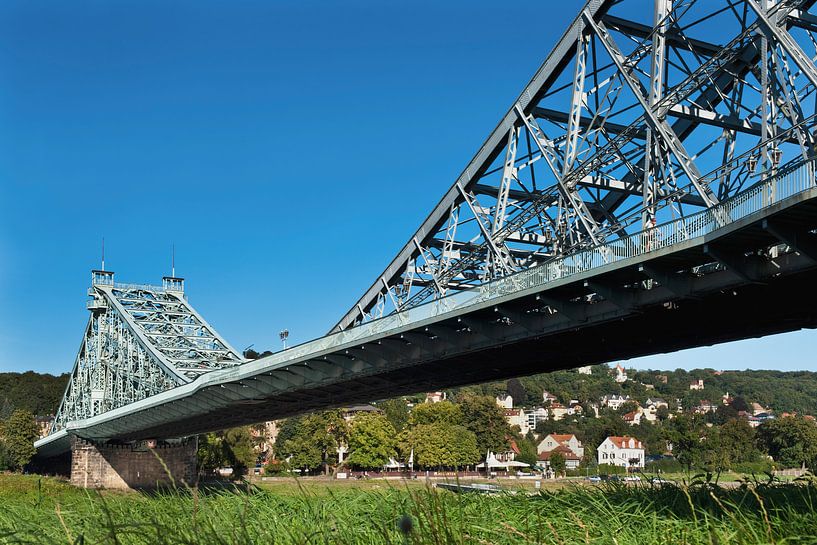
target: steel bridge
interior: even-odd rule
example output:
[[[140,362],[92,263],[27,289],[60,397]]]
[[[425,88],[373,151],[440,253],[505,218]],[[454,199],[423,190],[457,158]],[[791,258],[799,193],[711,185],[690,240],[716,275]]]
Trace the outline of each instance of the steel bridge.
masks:
[[[188,303],[181,278],[166,277],[162,286],[118,285],[109,271],[94,271],[88,307],[92,314],[51,434],[35,443],[42,458],[68,451],[72,436],[91,441],[126,441],[181,437],[349,403],[657,353],[817,326],[817,135],[817,17],[809,12],[815,0],[653,0],[654,10],[645,13],[645,0],[589,0],[463,171],[398,254],[326,336],[254,361],[245,361]]]

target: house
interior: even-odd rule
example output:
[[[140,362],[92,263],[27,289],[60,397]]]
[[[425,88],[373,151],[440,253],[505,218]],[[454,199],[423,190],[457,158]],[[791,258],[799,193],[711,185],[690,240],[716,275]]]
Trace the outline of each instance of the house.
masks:
[[[771,411],[769,409],[764,407],[760,404],[754,401],[751,405],[752,413],[754,416],[758,416],[762,413],[767,413]]]
[[[669,376],[660,374],[655,376],[656,381],[661,383],[663,384],[667,384],[668,382],[668,377]]]
[[[580,374],[592,375],[592,367],[588,365],[589,366],[584,366],[577,368],[577,372]]]
[[[357,416],[364,413],[382,413],[382,410],[370,404],[362,404],[340,408],[342,417],[348,422],[352,421]]]
[[[47,416],[36,416],[35,420],[38,430],[39,438],[43,438],[49,434],[53,423],[55,418],[52,414]]]
[[[557,402],[558,400],[557,396],[554,395],[544,390],[543,395],[543,402],[546,404],[550,402]]]
[[[496,397],[496,403],[502,408],[509,409],[513,408],[513,397],[508,394],[504,394],[506,395],[501,395]]]
[[[622,419],[623,419],[625,423],[632,426],[641,424],[641,420],[643,416],[642,410],[640,408],[630,412],[623,415]]]
[[[566,464],[566,469],[574,469],[578,467],[584,455],[584,449],[581,443],[574,434],[548,434],[537,446],[538,459],[547,467],[549,463],[550,456],[555,452],[559,452],[564,457]]]
[[[614,370],[615,372],[615,382],[620,383],[625,383],[628,379],[625,368],[619,364],[617,364]]]
[[[610,395],[606,395],[602,398],[601,402],[602,406],[607,406],[613,410],[617,410],[625,403],[630,400],[630,395],[624,396],[617,394],[612,394]]]
[[[537,407],[527,412],[526,414],[528,429],[534,431],[538,423],[544,421],[548,420],[548,411],[541,407]]]
[[[578,468],[581,462],[581,458],[568,448],[560,445],[552,450],[539,453],[538,455],[538,459],[541,465],[547,468],[550,467],[550,458],[556,453],[561,454],[565,462],[565,469],[569,470],[573,470]]]
[[[648,421],[653,422],[657,420],[657,413],[659,408],[663,407],[668,409],[668,403],[664,400],[660,398],[648,398],[645,403],[643,411],[643,418]]]
[[[661,398],[648,398],[645,403],[645,407],[654,407],[656,410],[662,406],[668,408],[668,403]]]
[[[511,427],[515,426],[519,426],[520,432],[524,437],[531,429],[528,425],[527,417],[524,410],[520,408],[506,408],[503,412],[506,420]]]
[[[730,396],[729,392],[727,392],[722,396],[721,400],[722,404],[726,405],[730,405],[733,401],[733,397],[731,396]]]
[[[645,453],[643,445],[639,440],[628,436],[609,436],[600,444],[597,450],[598,464],[608,464],[623,467],[629,467],[644,468],[644,463]]]
[[[756,428],[764,422],[768,420],[774,419],[774,415],[766,412],[762,412],[757,414],[753,414],[749,412],[745,411],[738,411],[738,417],[745,419],[752,428]]]
[[[692,381],[689,386],[689,390],[703,390],[704,388],[704,383],[703,379],[698,379]]]
[[[430,392],[426,394],[426,403],[435,403],[440,402],[446,400],[446,392]]]
[[[573,414],[573,410],[566,407],[562,404],[558,402],[552,402],[547,410],[549,416],[552,415],[553,420],[560,420],[564,418],[567,414]]]
[[[520,452],[520,450],[515,440],[511,439],[509,442],[511,447],[506,451],[500,452],[495,453],[495,458],[500,462],[505,462],[514,461],[516,457]]]

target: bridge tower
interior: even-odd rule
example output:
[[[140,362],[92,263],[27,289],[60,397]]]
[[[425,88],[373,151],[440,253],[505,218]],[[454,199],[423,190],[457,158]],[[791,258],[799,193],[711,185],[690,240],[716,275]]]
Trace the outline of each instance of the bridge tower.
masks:
[[[90,314],[65,394],[53,423],[51,434],[64,432],[64,441],[69,441],[72,455],[71,479],[74,484],[86,487],[122,488],[131,486],[149,487],[170,481],[188,482],[195,477],[196,439],[152,439],[133,441],[119,439],[115,442],[85,438],[71,430],[73,424],[107,413],[192,381],[209,371],[236,366],[244,361],[240,354],[209,325],[187,300],[184,277],[164,276],[160,286],[116,283],[114,271],[92,270],[87,305]]]

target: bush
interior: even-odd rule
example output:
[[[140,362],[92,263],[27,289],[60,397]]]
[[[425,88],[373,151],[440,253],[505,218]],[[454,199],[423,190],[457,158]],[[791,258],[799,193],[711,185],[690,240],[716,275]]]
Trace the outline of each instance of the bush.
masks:
[[[599,464],[597,468],[599,475],[621,475],[626,474],[626,468],[624,467],[611,464]]]
[[[747,462],[735,464],[732,468],[734,472],[746,474],[761,474],[769,472],[773,469],[772,464],[769,460],[762,460],[757,462]]]
[[[680,473],[684,471],[683,465],[674,458],[668,457],[670,458],[664,458],[652,461],[646,463],[644,471],[650,473]]]

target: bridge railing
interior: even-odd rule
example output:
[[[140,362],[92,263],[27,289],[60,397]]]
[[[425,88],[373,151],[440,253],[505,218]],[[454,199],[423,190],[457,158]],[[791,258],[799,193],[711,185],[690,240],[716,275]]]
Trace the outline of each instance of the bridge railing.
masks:
[[[346,343],[376,335],[449,312],[532,288],[544,286],[553,281],[568,277],[606,265],[664,249],[685,241],[709,234],[720,228],[740,220],[777,202],[815,187],[815,161],[811,160],[789,170],[783,171],[761,182],[741,193],[706,210],[656,226],[613,241],[541,264],[497,280],[401,311],[286,350],[285,361],[323,351]]]

